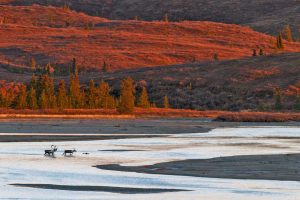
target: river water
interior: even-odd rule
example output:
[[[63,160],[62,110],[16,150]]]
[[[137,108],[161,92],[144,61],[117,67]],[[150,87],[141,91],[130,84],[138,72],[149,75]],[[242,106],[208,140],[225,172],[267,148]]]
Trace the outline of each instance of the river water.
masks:
[[[41,142],[0,143],[0,199],[103,199],[133,199],[170,200],[217,199],[229,200],[236,199],[273,199],[282,199],[286,200],[299,199],[300,195],[300,182],[263,180],[246,180],[209,178],[146,174],[105,170],[98,169],[92,166],[107,164],[136,165],[145,165],[176,160],[210,158],[223,156],[244,155],[267,154],[300,153],[300,127],[256,126],[245,126],[234,128],[218,128],[206,133],[199,133],[168,135],[156,138],[120,139],[95,141]],[[104,186],[138,188],[154,188],[181,189],[190,191],[141,194],[126,194],[106,192],[74,191],[40,189],[11,186],[16,183],[27,184],[46,184],[82,186]],[[57,145],[59,149],[55,158],[43,157],[43,149],[48,148],[53,144]],[[62,150],[76,148],[78,152],[72,157],[62,157]]]

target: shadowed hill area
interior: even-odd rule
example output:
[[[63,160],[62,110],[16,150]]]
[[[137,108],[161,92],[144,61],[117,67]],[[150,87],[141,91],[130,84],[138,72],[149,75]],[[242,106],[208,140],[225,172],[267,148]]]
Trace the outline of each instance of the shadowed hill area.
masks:
[[[262,48],[267,54],[274,53],[275,38],[256,32],[249,28],[236,25],[208,22],[171,22],[119,21],[111,21],[101,18],[93,17],[59,8],[36,6],[27,7],[0,6],[0,16],[4,21],[0,26],[0,62],[4,65],[19,67],[28,67],[31,58],[35,58],[39,65],[46,64],[50,61],[52,65],[62,66],[69,65],[72,59],[76,58],[80,67],[100,69],[104,61],[109,64],[109,70],[134,68],[150,66],[175,64],[208,60],[212,60],[216,53],[221,60],[228,59],[234,59],[252,56],[252,50]],[[285,52],[297,52],[300,48],[300,43],[286,43]]]
[[[285,109],[293,109],[296,102],[296,94],[300,87],[300,53],[293,53],[289,54],[281,54],[236,60],[232,60],[216,62],[193,63],[187,64],[168,66],[160,66],[154,67],[112,72],[103,74],[85,74],[80,76],[81,82],[87,85],[89,80],[93,78],[96,83],[103,79],[108,82],[112,86],[114,94],[118,94],[120,80],[127,76],[131,76],[135,81],[137,88],[147,87],[149,95],[151,101],[156,103],[159,107],[163,105],[163,96],[168,95],[172,107],[177,108],[210,109],[218,109],[241,110],[249,109],[264,110],[270,110],[274,109],[275,98],[274,93],[275,88],[281,88],[282,94],[282,101]],[[9,72],[0,67],[0,79],[11,81],[19,80],[30,82],[31,73],[17,74]],[[56,79],[64,78],[68,82],[68,77],[56,77]]]
[[[171,20],[203,20],[227,23],[232,23],[251,26],[257,30],[268,33],[275,33],[285,25],[290,23],[294,29],[296,35],[296,29],[300,24],[300,4],[299,0],[259,0],[254,1],[236,0],[179,0],[121,0],[117,1],[107,0],[69,0],[70,7],[75,10],[84,12],[93,15],[114,19],[132,19],[136,16],[144,20],[161,20],[166,13],[168,14]],[[45,0],[0,0],[0,3],[10,3],[16,5],[30,5],[37,3],[44,5],[49,5],[49,4],[62,7],[66,1],[64,0],[55,0],[51,1]]]
[[[120,80],[125,76],[130,76],[137,81],[137,86],[147,86],[150,96],[158,105],[162,104],[164,95],[169,95],[170,103],[175,107],[182,108],[205,109],[226,109],[233,110],[256,109],[264,110],[273,109],[275,101],[274,94],[275,87],[281,88],[282,94],[282,100],[286,108],[291,109],[295,105],[296,99],[296,94],[300,87],[300,53],[293,54],[283,54],[271,56],[265,56],[254,58],[217,62],[187,64],[165,67],[146,68],[124,72],[117,72],[103,76],[92,76],[88,77],[97,80],[103,79],[107,80],[117,88],[119,79]]]

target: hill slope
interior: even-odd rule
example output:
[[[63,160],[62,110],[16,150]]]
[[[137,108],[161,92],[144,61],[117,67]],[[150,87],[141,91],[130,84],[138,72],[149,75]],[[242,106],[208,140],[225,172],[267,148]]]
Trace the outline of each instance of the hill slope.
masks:
[[[233,110],[256,109],[274,109],[274,91],[276,87],[282,89],[282,98],[286,109],[292,109],[295,103],[297,91],[300,92],[300,53],[294,53],[292,54],[284,54],[244,59],[219,62],[199,63],[141,69],[124,72],[116,72],[111,74],[100,76],[88,76],[96,80],[106,79],[117,88],[118,86],[118,81],[126,76],[130,76],[137,81],[137,86],[147,86],[151,99],[159,105],[162,105],[164,95],[168,95],[171,103],[174,107],[181,108],[204,109],[220,109]],[[83,78],[83,81],[88,81]]]
[[[88,73],[80,76],[81,83],[88,85],[89,80],[92,79],[97,83],[101,80],[107,80],[112,87],[114,94],[118,94],[120,80],[127,76],[131,76],[135,80],[136,86],[139,90],[143,86],[147,87],[151,101],[160,106],[162,105],[164,95],[168,96],[172,107],[177,108],[208,109],[241,110],[249,109],[260,110],[272,110],[274,107],[274,92],[275,88],[280,88],[282,92],[282,98],[285,109],[292,109],[295,104],[297,91],[300,92],[300,53],[293,53],[291,54],[281,54],[270,56],[265,56],[235,60],[216,62],[193,63],[180,65],[166,66],[158,66],[154,67],[112,72],[103,74]],[[0,66],[0,80],[29,82],[31,78],[31,73],[20,74],[12,73],[8,71]],[[57,85],[59,79],[65,79],[68,84],[70,77],[55,77]]]
[[[232,23],[244,25],[249,25],[257,30],[269,33],[275,33],[285,25],[287,24],[291,24],[296,32],[296,28],[300,25],[300,5],[299,0],[259,0],[254,1],[236,0],[179,0],[124,0],[120,1],[102,0],[69,0],[72,9],[94,15],[114,19],[132,19],[137,16],[144,20],[160,20],[168,12],[170,19],[179,20],[203,20],[227,23]],[[31,5],[34,3],[46,5],[64,6],[66,0],[55,0],[51,1],[45,0],[1,0],[0,3],[10,3],[16,5]]]
[[[160,22],[128,21],[110,21],[102,18],[92,17],[86,15],[51,7],[35,6],[28,7],[0,6],[0,18],[5,19],[6,23],[0,24],[0,63],[20,67],[27,67],[31,58],[35,58],[38,64],[46,64],[50,62],[55,65],[63,66],[68,65],[73,57],[77,58],[80,67],[95,68],[100,68],[105,60],[110,66],[111,70],[160,65],[166,65],[207,60],[212,60],[213,55],[217,53],[221,60],[248,57],[252,55],[252,49],[264,49],[267,54],[274,52],[274,38],[270,36],[256,32],[249,28],[235,25],[207,22],[174,22],[170,23]],[[300,43],[286,43],[285,51],[290,52],[300,51]]]

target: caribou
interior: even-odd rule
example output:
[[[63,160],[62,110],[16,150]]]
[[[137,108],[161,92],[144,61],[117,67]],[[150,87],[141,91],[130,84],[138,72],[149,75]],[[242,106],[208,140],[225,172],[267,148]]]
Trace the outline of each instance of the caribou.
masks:
[[[53,146],[52,144],[51,149],[45,150],[45,154],[43,155],[48,156],[54,156],[54,154],[58,149],[54,144]]]
[[[64,150],[64,151],[63,155],[66,156],[69,154],[71,157],[75,151],[76,152],[78,151],[75,149],[71,150]]]

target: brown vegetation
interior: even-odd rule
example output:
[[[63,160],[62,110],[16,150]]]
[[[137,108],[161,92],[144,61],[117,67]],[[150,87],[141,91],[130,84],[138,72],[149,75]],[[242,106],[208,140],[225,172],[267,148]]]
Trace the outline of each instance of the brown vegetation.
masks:
[[[287,1],[283,0],[259,0],[254,1],[236,0],[178,0],[120,0],[116,1],[108,0],[50,0],[1,0],[0,3],[4,4],[9,3],[16,5],[31,5],[35,3],[46,5],[52,5],[60,7],[63,7],[66,2],[69,2],[70,8],[79,11],[84,12],[90,15],[100,16],[113,19],[134,19],[136,18],[144,20],[163,20],[167,14],[169,20],[202,20],[226,23],[231,23],[244,25],[248,25],[262,32],[266,32],[276,34],[279,29],[281,30],[287,23],[291,24],[295,34],[300,23],[299,0],[291,0]]]
[[[296,121],[300,121],[300,113],[293,113],[285,112],[281,113],[271,112],[240,112],[218,111],[201,111],[182,109],[175,109],[153,108],[135,108],[134,112],[129,115],[120,115],[117,110],[97,109],[68,109],[60,110],[56,109],[34,110],[24,109],[26,110],[4,109],[0,109],[0,118],[41,118],[39,119],[48,118],[65,118],[74,119],[78,118],[89,119],[118,119],[151,118],[204,118],[213,119],[217,121],[236,122],[279,122]]]
[[[221,115],[220,115],[215,119],[218,121],[237,122],[279,122],[296,121],[300,121],[300,113],[276,113],[256,112],[238,112],[236,113],[228,113]]]
[[[6,18],[6,24],[0,24],[0,66],[7,65],[9,69],[18,72],[31,69],[31,59],[35,59],[37,65],[45,65],[50,62],[53,67],[63,67],[71,65],[73,57],[77,59],[79,68],[92,68],[101,71],[104,61],[107,65],[106,71],[162,65],[213,60],[217,52],[218,60],[233,59],[252,56],[252,49],[262,48],[266,54],[275,53],[276,38],[254,31],[247,27],[209,22],[163,22],[125,21],[111,21],[58,8],[38,6],[23,7],[5,6],[0,6],[0,18]],[[300,44],[285,41],[285,52],[297,52],[300,48]]]
[[[135,83],[136,89],[146,87],[148,93],[149,101],[159,107],[164,107],[164,97],[167,96],[170,107],[174,108],[222,110],[247,110],[270,111],[275,109],[275,89],[280,87],[283,110],[293,110],[297,107],[299,108],[300,81],[299,77],[300,53],[294,53],[292,54],[281,54],[269,56],[260,56],[247,59],[226,61],[198,63],[148,68],[113,72],[102,74],[89,73],[79,77],[84,89],[88,86],[90,79],[93,79],[97,84],[102,80],[108,82],[112,89],[112,94],[118,94],[120,89],[120,80],[127,76],[131,76]],[[18,84],[9,83],[12,81],[30,82],[31,74],[18,74],[9,72],[4,69],[0,68],[0,79],[9,80],[4,86],[16,90]],[[64,78],[66,83],[70,82],[69,77],[54,77],[56,85],[59,79]]]

